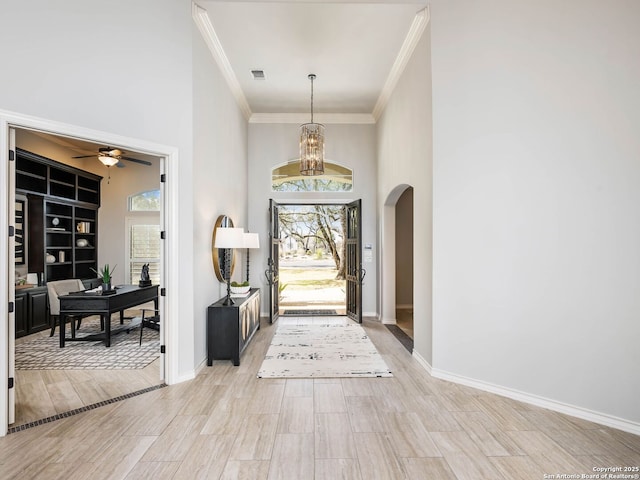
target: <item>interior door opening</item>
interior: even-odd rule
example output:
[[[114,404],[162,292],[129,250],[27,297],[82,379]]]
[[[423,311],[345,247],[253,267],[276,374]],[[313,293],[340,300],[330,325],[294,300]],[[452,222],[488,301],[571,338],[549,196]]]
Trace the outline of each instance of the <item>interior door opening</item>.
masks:
[[[408,187],[399,198],[395,206],[395,256],[396,322],[398,327],[409,337],[413,340],[414,336],[413,293],[414,289],[413,280],[414,276],[413,267],[414,263],[413,251],[414,247],[413,242],[414,235],[413,228],[413,217],[414,213],[413,198],[413,187]]]
[[[144,337],[139,345],[140,329],[134,327],[130,333],[120,333],[131,345],[129,352],[135,356],[139,352],[155,359],[145,364],[142,359],[134,369],[110,364],[107,355],[101,364],[98,358],[92,367],[69,365],[58,368],[43,367],[23,353],[29,348],[56,342],[59,329],[50,337],[46,281],[79,277],[90,283],[88,272],[106,263],[119,264],[120,273],[128,272],[117,283],[136,284],[140,275],[132,270],[138,264],[132,262],[123,238],[132,243],[132,236],[120,234],[118,229],[132,228],[132,222],[125,220],[125,211],[115,210],[112,205],[127,205],[126,184],[139,189],[140,178],[144,178],[160,191],[157,200],[159,210],[155,222],[156,230],[164,228],[164,184],[160,184],[160,176],[164,171],[164,159],[153,155],[135,154],[135,159],[109,170],[96,159],[101,146],[97,141],[83,140],[21,128],[16,130],[16,148],[55,161],[35,172],[27,170],[42,168],[39,161],[28,160],[21,163],[23,181],[11,188],[9,199],[17,192],[23,200],[21,214],[25,226],[20,253],[12,247],[11,257],[22,255],[22,262],[15,267],[16,284],[24,283],[15,295],[26,331],[22,331],[14,346],[9,347],[17,362],[14,385],[16,412],[9,422],[11,426],[22,425],[148,388],[163,383],[165,376],[165,355],[160,354],[159,344],[164,344],[165,323],[161,332],[144,330]],[[73,178],[65,169],[65,165],[103,176],[101,206],[93,210],[92,188],[80,174]],[[153,284],[163,284],[166,251],[162,242],[154,242],[154,256],[160,255],[157,265],[144,254],[141,258],[152,267]],[[72,349],[92,346],[96,350],[106,349],[101,343],[97,349],[95,342],[77,342],[65,347],[70,353]],[[125,311],[125,316],[139,318],[141,308],[153,308],[153,305],[141,305]],[[83,319],[80,331],[93,328],[92,319]],[[160,297],[161,316],[166,320],[164,313],[164,299]],[[47,257],[37,269],[38,256]],[[64,392],[60,392],[60,381],[66,385]],[[148,253],[138,242],[136,249]],[[59,346],[50,350],[57,353]]]

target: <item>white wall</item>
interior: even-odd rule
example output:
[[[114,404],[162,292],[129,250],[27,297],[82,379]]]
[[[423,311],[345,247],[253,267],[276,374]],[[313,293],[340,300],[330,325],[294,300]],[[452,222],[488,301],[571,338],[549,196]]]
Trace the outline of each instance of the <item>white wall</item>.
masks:
[[[383,243],[380,254],[382,267],[381,276],[381,288],[383,321],[395,323],[395,203],[406,186],[412,186],[414,193],[413,239],[414,279],[414,352],[421,356],[427,363],[431,363],[432,353],[431,331],[432,241],[432,146],[430,44],[430,26],[427,25],[378,123],[377,137],[378,145],[378,209],[381,225],[380,238]]]
[[[269,308],[268,297],[269,291],[264,272],[267,268],[269,221],[268,207],[270,198],[282,203],[290,203],[334,201],[340,203],[362,198],[362,242],[372,244],[375,259],[377,249],[376,232],[377,225],[376,210],[376,178],[375,125],[327,124],[325,131],[325,158],[353,169],[353,192],[312,193],[276,192],[271,191],[271,171],[273,167],[299,157],[299,125],[291,124],[249,124],[249,182],[248,186],[249,198],[248,227],[253,232],[258,232],[260,236],[261,248],[251,253],[251,267],[250,276],[252,284],[258,281],[262,289],[262,314],[268,314]],[[377,314],[377,299],[376,288],[377,268],[376,263],[362,263],[367,272],[363,285],[363,314]]]
[[[194,316],[193,311],[193,222],[192,139],[193,135],[192,94],[192,31],[191,2],[187,0],[115,0],[108,2],[73,0],[62,2],[34,0],[29,2],[3,2],[0,24],[3,70],[0,92],[0,109],[148,141],[177,148],[179,159],[178,189],[181,194],[176,215],[181,235],[172,241],[179,251],[181,261],[174,279],[187,294],[177,299],[181,315],[180,326],[175,332],[178,337],[179,357],[175,365],[175,378],[189,378],[193,373]],[[102,29],[101,25],[108,25],[107,33]]]
[[[592,0],[517,2],[510,1],[434,0],[431,7],[434,134],[434,369],[640,423],[640,348],[640,293],[640,188],[640,61],[640,3],[632,0],[614,0],[605,4]]]
[[[194,27],[193,38],[194,72],[193,81],[194,101],[193,106],[194,122],[194,226],[194,300],[195,340],[194,359],[197,366],[206,358],[206,307],[226,294],[226,284],[220,283],[215,276],[211,254],[212,235],[215,223],[219,215],[228,215],[237,227],[247,228],[247,124],[230,92],[218,67],[215,63],[198,30]],[[244,268],[239,254],[233,278],[239,279]]]

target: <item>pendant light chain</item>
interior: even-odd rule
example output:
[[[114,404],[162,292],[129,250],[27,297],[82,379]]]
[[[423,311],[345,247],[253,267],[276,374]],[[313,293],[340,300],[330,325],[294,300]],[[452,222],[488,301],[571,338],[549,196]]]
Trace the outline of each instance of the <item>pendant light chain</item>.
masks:
[[[311,123],[315,123],[313,121],[313,100],[314,96],[313,83],[315,76],[314,74],[310,74],[309,77],[311,81]]]
[[[311,82],[311,122],[300,126],[300,174],[306,176],[316,176],[324,174],[324,125],[320,124],[314,123],[314,84],[315,74],[309,74],[308,78]]]

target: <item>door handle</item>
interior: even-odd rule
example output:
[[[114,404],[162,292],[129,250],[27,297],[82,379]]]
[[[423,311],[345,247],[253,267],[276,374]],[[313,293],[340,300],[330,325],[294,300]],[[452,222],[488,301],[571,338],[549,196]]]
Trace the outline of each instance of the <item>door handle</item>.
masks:
[[[360,281],[361,283],[364,279],[366,275],[366,269],[362,268],[360,270]]]
[[[273,283],[273,270],[271,266],[265,270],[265,276],[269,285],[272,285]]]

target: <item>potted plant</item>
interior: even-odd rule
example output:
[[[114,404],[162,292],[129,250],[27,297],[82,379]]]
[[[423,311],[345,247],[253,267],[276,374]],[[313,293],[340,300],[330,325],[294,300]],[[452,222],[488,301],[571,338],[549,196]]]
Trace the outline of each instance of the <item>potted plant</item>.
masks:
[[[244,294],[248,293],[250,289],[250,285],[248,281],[243,282],[241,283],[237,282],[233,281],[235,282],[231,282],[231,293],[236,294]]]
[[[90,269],[98,275],[98,278],[101,278],[103,283],[102,288],[103,292],[112,290],[111,281],[112,283],[112,275],[117,265],[115,265],[112,269],[109,264],[105,264],[103,268],[98,271],[92,268]]]

